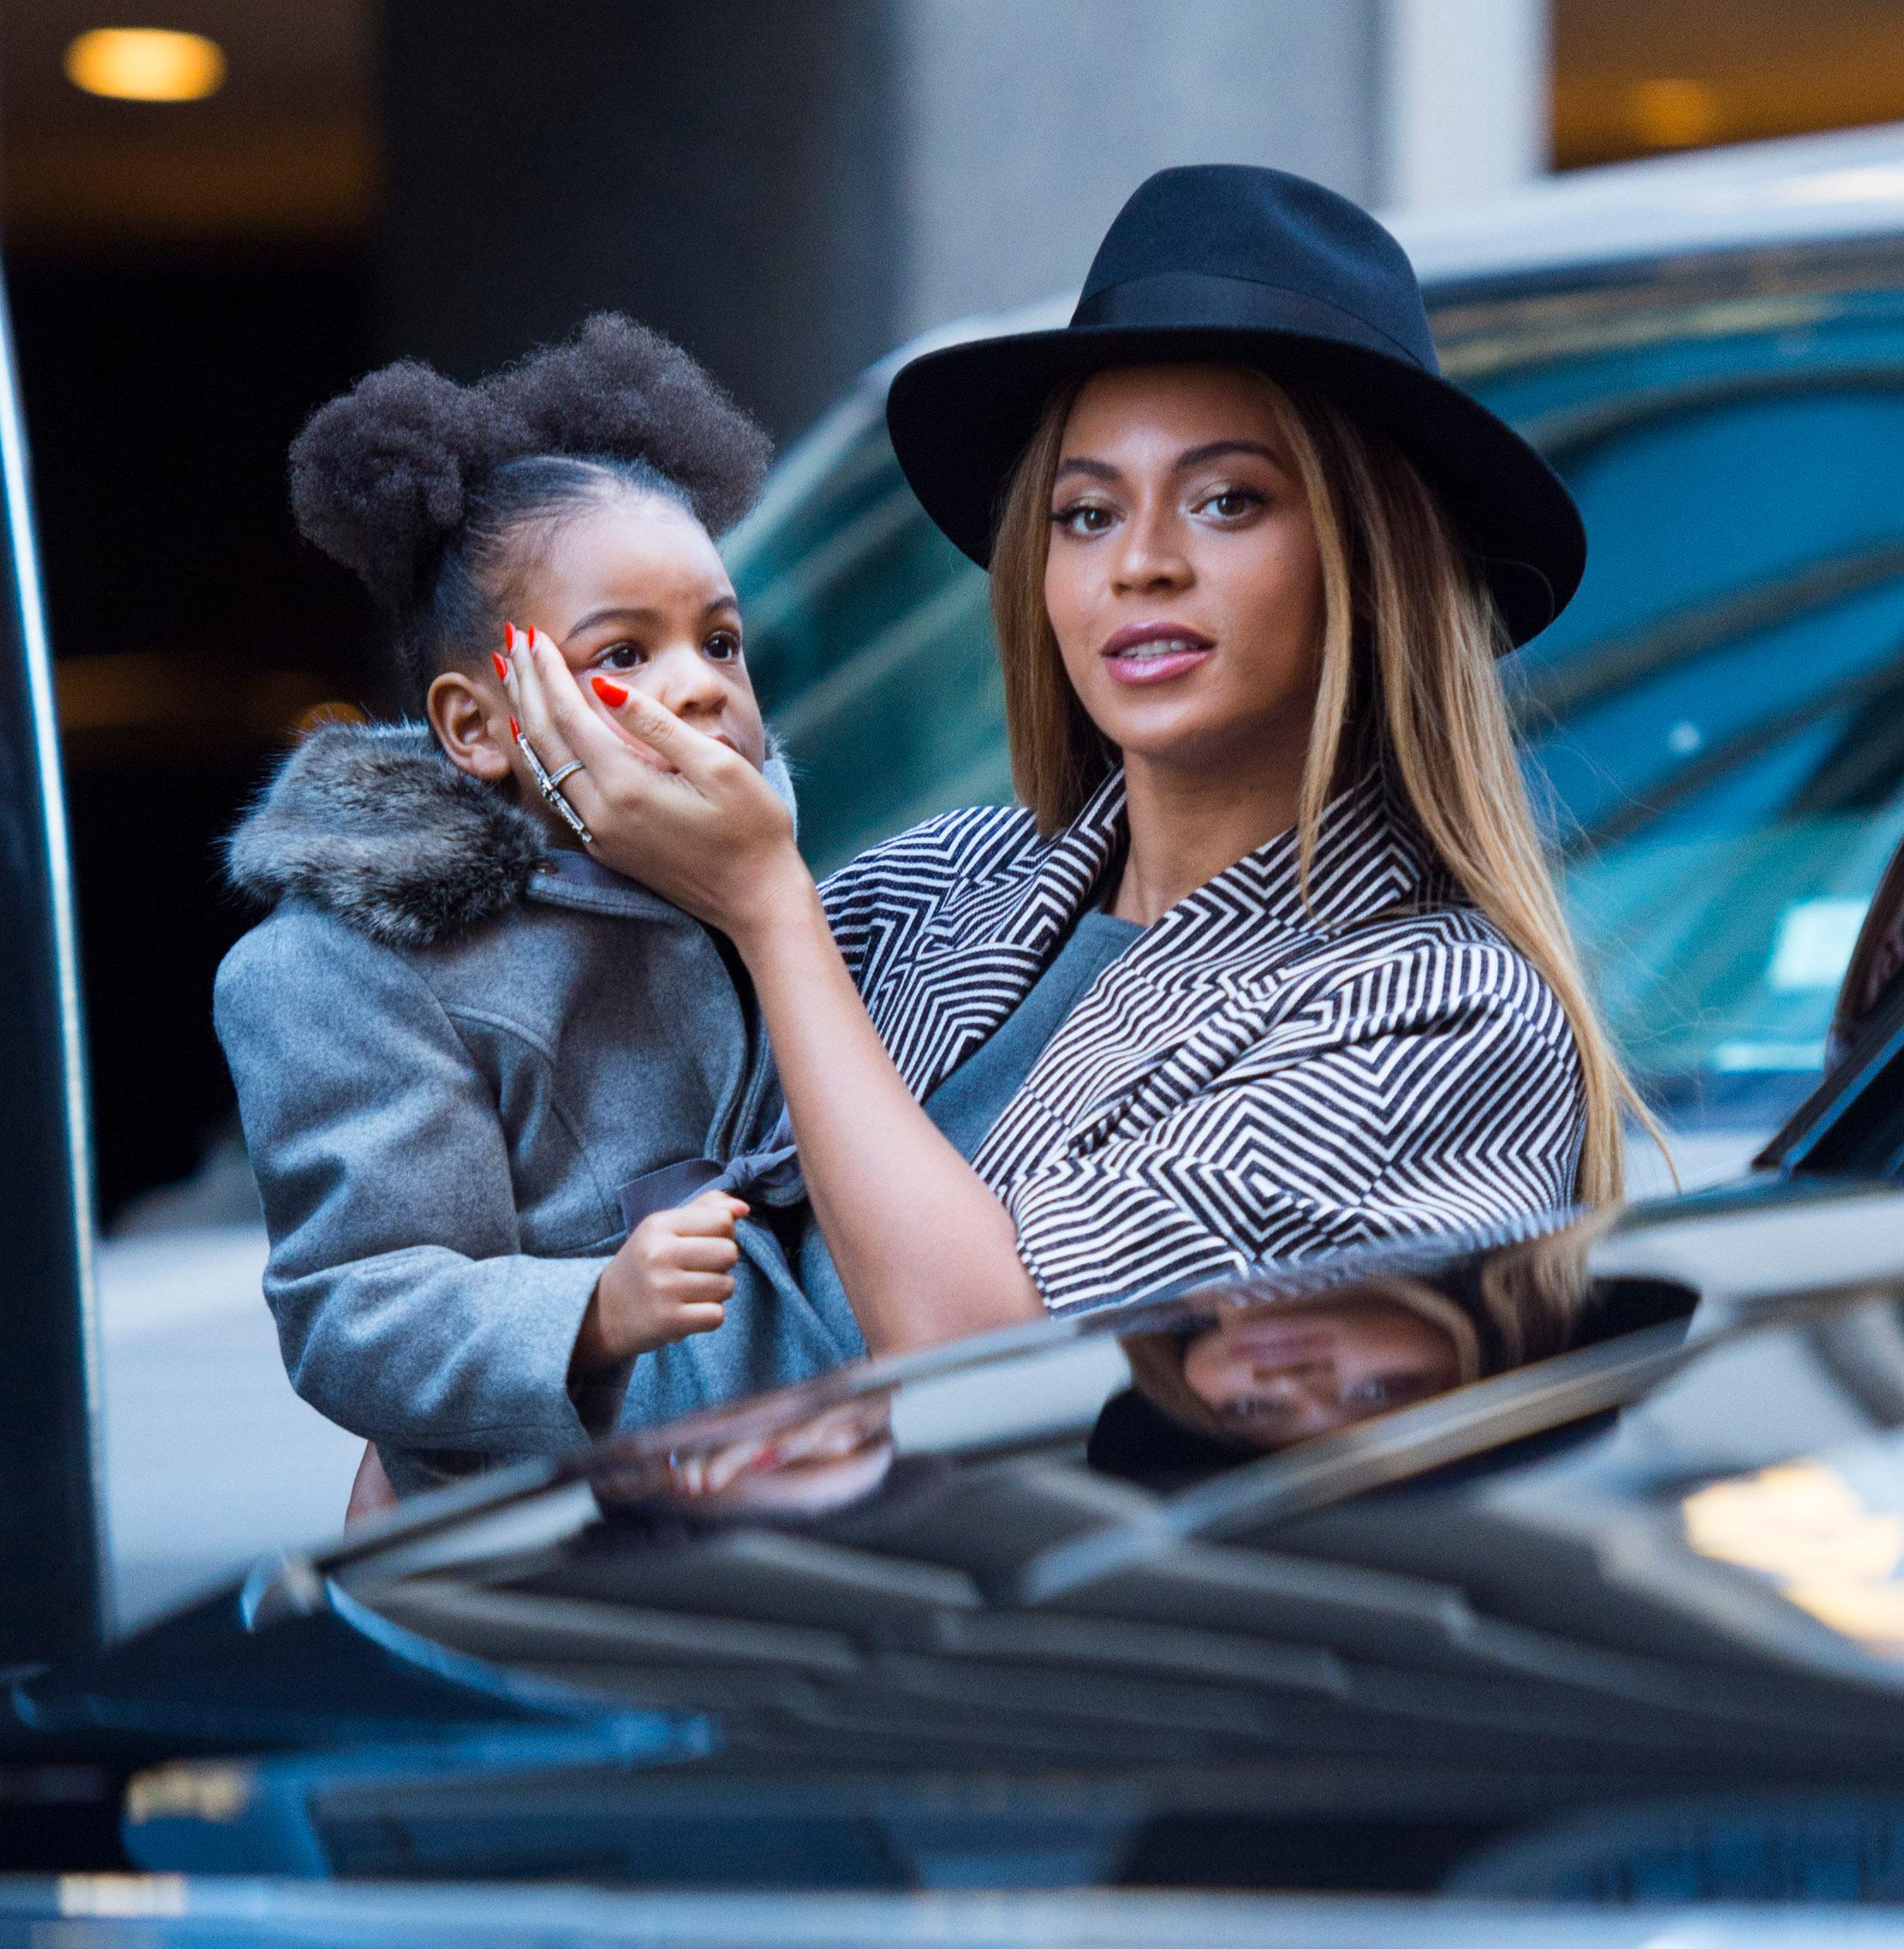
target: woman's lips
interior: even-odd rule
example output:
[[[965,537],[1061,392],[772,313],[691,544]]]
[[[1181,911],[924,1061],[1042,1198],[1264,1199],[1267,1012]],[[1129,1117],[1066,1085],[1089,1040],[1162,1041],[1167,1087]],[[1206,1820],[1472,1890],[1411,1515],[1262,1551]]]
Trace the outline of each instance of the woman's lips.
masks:
[[[1128,684],[1152,684],[1168,680],[1199,665],[1214,650],[1214,642],[1198,631],[1172,623],[1157,621],[1132,624],[1115,633],[1104,644],[1100,653],[1109,673],[1118,681]]]
[[[1270,1366],[1287,1367],[1305,1364],[1328,1357],[1333,1351],[1335,1335],[1329,1326],[1307,1323],[1274,1321],[1224,1325],[1222,1331],[1225,1350],[1229,1355]]]

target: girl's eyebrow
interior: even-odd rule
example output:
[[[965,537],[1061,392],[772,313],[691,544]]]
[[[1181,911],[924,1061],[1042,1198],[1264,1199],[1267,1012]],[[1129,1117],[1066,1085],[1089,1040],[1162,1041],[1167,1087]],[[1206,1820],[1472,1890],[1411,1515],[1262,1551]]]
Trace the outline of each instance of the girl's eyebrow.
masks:
[[[1183,451],[1173,463],[1173,472],[1184,472],[1232,454],[1247,454],[1259,457],[1286,472],[1287,463],[1274,449],[1264,442],[1248,439],[1224,439],[1200,445]],[[1055,478],[1061,479],[1069,473],[1080,473],[1110,483],[1122,479],[1122,471],[1108,462],[1085,456],[1068,456],[1061,461]]]
[[[605,621],[613,620],[653,624],[661,620],[658,612],[650,607],[632,605],[610,604],[588,612],[573,624],[571,633],[579,633]]]
[[[649,606],[637,605],[610,604],[588,612],[573,624],[570,634],[578,634],[606,621],[617,621],[643,624],[654,624],[666,621],[660,612]],[[713,599],[705,605],[703,612],[703,618],[721,610],[739,610],[738,600],[733,594],[727,594]]]

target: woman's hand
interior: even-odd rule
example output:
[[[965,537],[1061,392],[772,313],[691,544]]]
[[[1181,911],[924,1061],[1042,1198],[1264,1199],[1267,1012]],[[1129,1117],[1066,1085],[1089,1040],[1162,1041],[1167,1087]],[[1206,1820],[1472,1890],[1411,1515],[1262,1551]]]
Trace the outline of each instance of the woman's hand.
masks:
[[[701,734],[646,694],[635,691],[620,713],[641,742],[623,736],[586,703],[565,661],[544,632],[517,630],[506,684],[520,728],[546,772],[554,775],[575,758],[583,767],[563,780],[560,789],[589,830],[593,855],[740,941],[788,905],[804,906],[813,898],[812,882],[797,850],[789,809],[749,762],[726,745]]]

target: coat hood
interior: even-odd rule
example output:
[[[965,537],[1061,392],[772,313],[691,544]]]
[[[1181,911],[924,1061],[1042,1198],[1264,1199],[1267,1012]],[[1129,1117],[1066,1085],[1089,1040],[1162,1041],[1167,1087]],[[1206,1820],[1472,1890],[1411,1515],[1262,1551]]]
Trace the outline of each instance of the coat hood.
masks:
[[[389,724],[328,724],[311,732],[294,749],[225,845],[227,874],[234,887],[267,906],[293,896],[308,900],[385,945],[405,947],[428,947],[494,918],[522,898],[551,850],[540,822],[496,789],[454,767],[443,754],[426,724],[406,722]],[[771,746],[764,775],[790,804],[792,787],[777,746]]]

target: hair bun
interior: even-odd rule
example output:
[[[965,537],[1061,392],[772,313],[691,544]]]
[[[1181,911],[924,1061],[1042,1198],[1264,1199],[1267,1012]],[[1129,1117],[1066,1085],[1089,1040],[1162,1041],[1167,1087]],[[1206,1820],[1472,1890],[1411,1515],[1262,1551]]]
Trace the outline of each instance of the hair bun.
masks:
[[[644,462],[680,486],[709,532],[720,534],[745,514],[757,496],[772,453],[769,437],[691,356],[661,335],[617,313],[590,316],[568,342],[540,350],[480,387],[504,417],[526,429],[526,451]]]
[[[459,386],[419,361],[401,361],[374,372],[313,415],[289,448],[289,484],[293,512],[300,533],[358,576],[375,597],[399,612],[413,603],[435,550],[464,518],[471,486],[484,466],[526,445],[526,432],[477,389]]]

